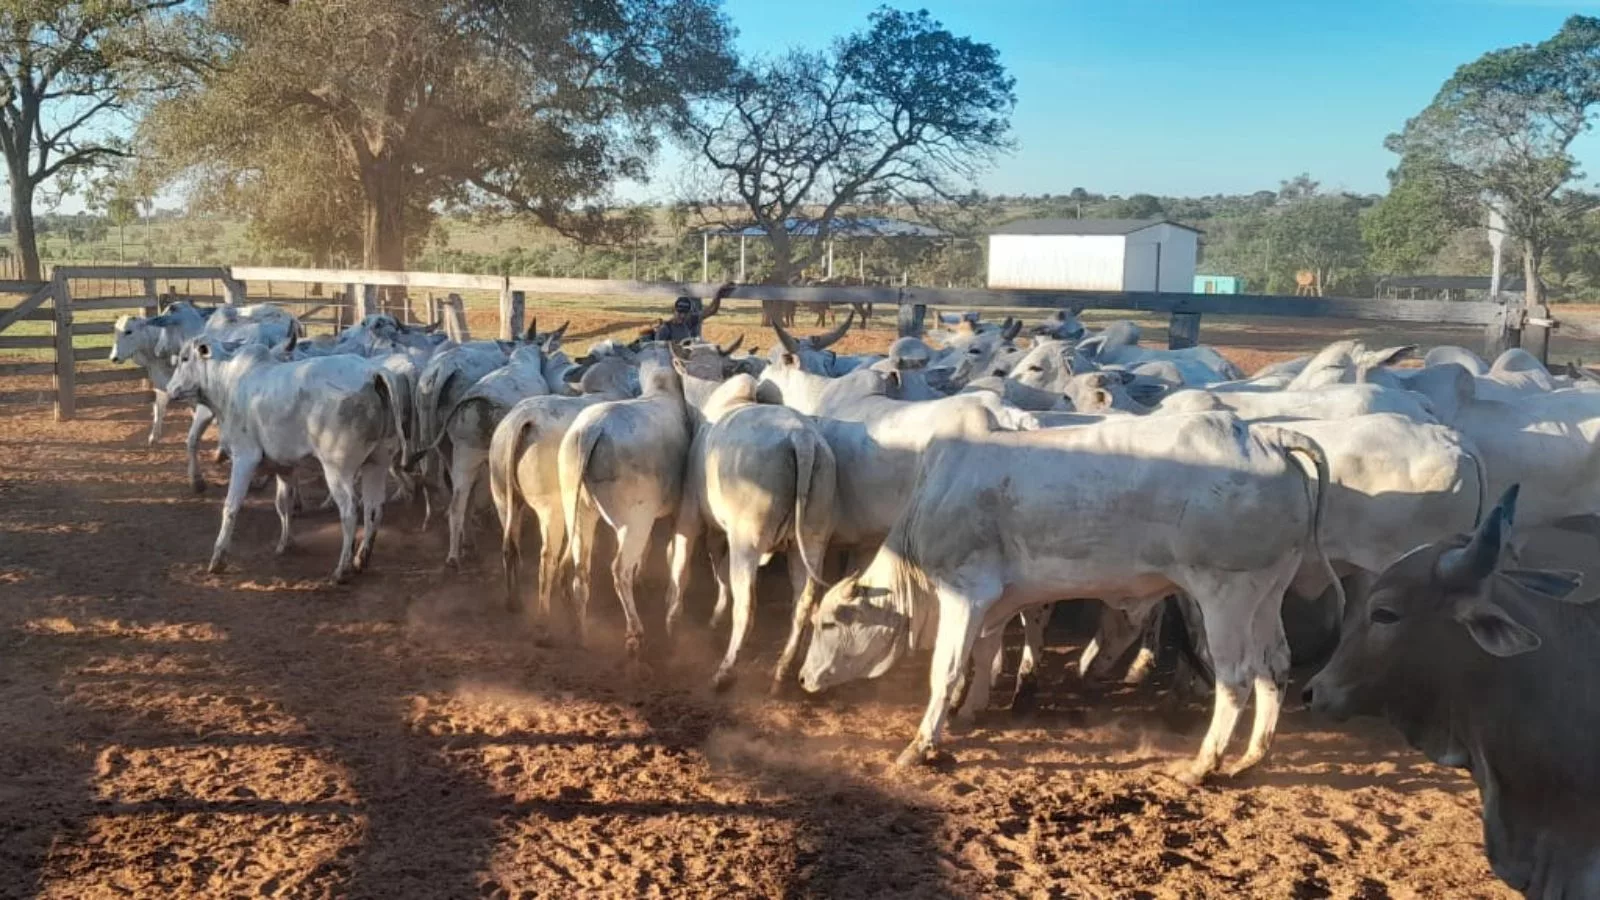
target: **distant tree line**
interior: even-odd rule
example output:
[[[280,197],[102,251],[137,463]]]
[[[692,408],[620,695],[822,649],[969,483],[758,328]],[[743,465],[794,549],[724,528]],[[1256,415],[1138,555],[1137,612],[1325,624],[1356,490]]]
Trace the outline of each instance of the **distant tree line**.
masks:
[[[1459,68],[1429,104],[1386,141],[1398,160],[1382,197],[1326,191],[1307,174],[1250,194],[1206,197],[1108,196],[1080,188],[1062,196],[986,197],[971,190],[984,170],[1010,151],[1015,82],[993,45],[951,31],[927,13],[882,7],[828,45],[768,57],[740,57],[719,0],[292,0],[0,0],[0,150],[12,199],[7,224],[26,277],[38,277],[41,235],[60,235],[74,253],[162,216],[151,200],[180,186],[196,230],[245,222],[242,246],[234,234],[178,235],[193,253],[396,269],[410,266],[640,278],[699,277],[700,228],[757,225],[767,237],[747,242],[744,271],[749,279],[780,283],[822,279],[831,247],[834,277],[954,285],[983,283],[983,235],[996,224],[1029,215],[1173,219],[1203,229],[1203,269],[1243,277],[1255,291],[1289,292],[1302,271],[1318,292],[1363,295],[1385,273],[1480,273],[1488,267],[1482,228],[1490,207],[1498,211],[1525,276],[1574,296],[1600,287],[1600,198],[1588,190],[1570,149],[1600,109],[1600,19],[1574,15],[1547,41],[1493,51]],[[691,157],[671,208],[628,207],[613,200],[619,181],[646,179],[664,142],[678,143]],[[838,220],[885,214],[937,226],[947,239],[847,239],[833,231]],[[530,237],[484,253],[450,241],[450,223],[503,221]],[[739,271],[736,241],[715,240],[712,278]],[[62,218],[48,214],[65,195],[83,198],[91,215]],[[811,223],[802,235],[786,227],[797,218]]]

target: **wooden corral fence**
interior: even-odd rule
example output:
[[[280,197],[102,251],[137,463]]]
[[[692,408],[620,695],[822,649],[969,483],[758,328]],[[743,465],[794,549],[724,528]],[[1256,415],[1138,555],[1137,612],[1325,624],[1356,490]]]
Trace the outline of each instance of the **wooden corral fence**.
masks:
[[[465,322],[459,291],[495,293],[499,298],[499,336],[505,340],[524,332],[527,294],[657,297],[711,296],[716,284],[490,276],[444,273],[242,267],[59,266],[47,283],[0,282],[0,294],[23,294],[26,298],[9,310],[0,308],[0,349],[50,349],[55,353],[53,363],[0,365],[0,374],[53,374],[56,418],[70,419],[78,406],[74,385],[140,379],[136,369],[78,373],[76,363],[105,357],[104,349],[73,349],[74,335],[111,333],[110,321],[76,322],[75,312],[130,309],[154,314],[163,286],[180,280],[207,280],[222,286],[219,302],[234,303],[265,299],[306,307],[296,311],[306,322],[337,327],[383,309],[383,293],[405,292],[401,313],[415,322],[411,291],[449,291],[447,298],[431,298],[426,320],[444,319],[453,332]],[[900,334],[921,335],[929,307],[964,310],[992,308],[1060,309],[1070,307],[1168,314],[1168,347],[1179,348],[1198,344],[1202,315],[1323,318],[1483,327],[1489,353],[1520,344],[1528,329],[1530,349],[1543,358],[1549,330],[1559,326],[1544,308],[1531,310],[1502,303],[1134,292],[939,289],[908,286],[900,287],[744,285],[728,296],[734,300],[897,306]],[[141,291],[85,298],[73,291],[76,284],[107,281],[142,285]],[[331,295],[284,299],[276,294],[278,284],[339,286]],[[3,331],[20,321],[52,321],[51,336],[6,337]],[[128,395],[95,396],[94,403],[122,402]]]

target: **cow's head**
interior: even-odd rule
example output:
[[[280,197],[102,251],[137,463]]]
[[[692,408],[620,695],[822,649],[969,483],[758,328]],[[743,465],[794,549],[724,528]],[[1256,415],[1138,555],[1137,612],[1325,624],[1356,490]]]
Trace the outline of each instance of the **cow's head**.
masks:
[[[174,371],[166,389],[171,400],[183,403],[194,403],[200,398],[205,381],[206,369],[212,362],[223,358],[224,350],[210,338],[196,338],[186,342],[173,359]]]
[[[1031,333],[1036,336],[1052,338],[1058,340],[1075,342],[1085,337],[1086,329],[1079,316],[1084,308],[1084,304],[1074,303],[1069,308],[1056,311],[1044,322],[1031,328]]]
[[[907,647],[913,624],[908,613],[893,604],[889,589],[864,585],[859,575],[850,575],[829,589],[813,615],[813,634],[800,675],[801,687],[810,692],[817,692],[850,681],[881,676],[896,662]]]
[[[1472,681],[1492,676],[1494,661],[1536,651],[1542,638],[1509,612],[1530,598],[1535,602],[1566,599],[1577,589],[1581,576],[1574,572],[1510,568],[1502,554],[1504,538],[1514,520],[1518,487],[1513,485],[1476,531],[1417,548],[1390,566],[1374,583],[1366,604],[1353,604],[1347,609],[1342,640],[1330,663],[1306,686],[1305,698],[1314,708],[1339,718],[1355,715],[1387,715],[1415,746],[1436,760],[1460,763],[1449,723],[1439,715],[1449,708],[1451,691],[1469,690]]]
[[[131,362],[141,350],[154,351],[156,332],[148,326],[149,320],[142,317],[125,315],[118,318],[114,326],[113,344],[110,352],[109,361],[113,363]]]

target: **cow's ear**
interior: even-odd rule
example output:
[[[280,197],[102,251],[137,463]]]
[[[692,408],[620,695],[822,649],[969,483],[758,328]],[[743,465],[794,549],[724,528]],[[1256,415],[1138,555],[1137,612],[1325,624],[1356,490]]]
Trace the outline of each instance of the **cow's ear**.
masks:
[[[1574,598],[1573,595],[1582,584],[1582,572],[1567,570],[1518,569],[1502,569],[1497,571],[1498,576],[1509,581],[1521,589],[1540,597],[1556,600],[1584,602],[1589,598]]]
[[[1101,408],[1110,408],[1113,404],[1113,399],[1110,393],[1104,390],[1096,390],[1094,395],[1096,405]]]
[[[1536,650],[1541,644],[1541,640],[1537,634],[1514,620],[1499,606],[1485,599],[1475,598],[1460,605],[1455,614],[1455,619],[1464,625],[1477,644],[1492,655],[1503,658],[1511,657]]]

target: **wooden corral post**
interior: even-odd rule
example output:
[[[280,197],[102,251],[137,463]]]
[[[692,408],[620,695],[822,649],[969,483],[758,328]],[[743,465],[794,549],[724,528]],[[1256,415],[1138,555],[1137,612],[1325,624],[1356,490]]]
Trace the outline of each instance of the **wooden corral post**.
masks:
[[[898,308],[898,332],[901,337],[922,337],[927,311],[927,305],[919,303],[906,303],[903,298]]]
[[[1520,347],[1522,334],[1522,320],[1525,313],[1522,307],[1499,301],[1497,305],[1496,318],[1485,327],[1486,355],[1492,359],[1509,349]]]
[[[1177,309],[1170,314],[1168,342],[1168,349],[1183,349],[1196,346],[1199,342],[1199,335],[1201,320],[1201,312],[1189,309]]]
[[[520,290],[512,290],[508,280],[502,284],[499,301],[499,339],[506,341],[516,340],[524,334],[525,308],[525,292]]]
[[[1524,349],[1531,353],[1543,364],[1548,365],[1550,333],[1557,326],[1547,305],[1540,304],[1525,307],[1524,328]]]
[[[464,311],[464,302],[460,294],[452,291],[442,303],[445,330],[449,339],[457,343],[464,343],[470,340],[470,333]]]
[[[71,420],[75,415],[75,366],[72,327],[73,318],[68,282],[58,269],[52,276],[53,288],[55,353],[54,384],[56,395],[54,417],[56,421]]]
[[[244,282],[235,279],[229,274],[222,278],[225,299],[225,303],[230,306],[243,305],[248,303],[247,288]]]
[[[159,314],[159,294],[156,280],[152,275],[142,278],[143,293],[147,303],[141,307],[141,314],[146,317],[153,317]],[[141,260],[137,265],[147,269],[153,266],[153,263],[147,260]]]
[[[442,317],[442,310],[440,300],[430,292],[427,296],[426,307],[427,320],[423,325],[430,326],[441,321]]]

